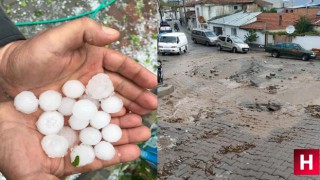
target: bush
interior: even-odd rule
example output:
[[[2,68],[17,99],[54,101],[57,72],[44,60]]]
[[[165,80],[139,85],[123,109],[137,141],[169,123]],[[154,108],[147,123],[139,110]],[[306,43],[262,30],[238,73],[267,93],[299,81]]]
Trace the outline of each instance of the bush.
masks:
[[[297,33],[302,33],[311,32],[313,31],[313,27],[311,23],[311,20],[303,16],[302,15],[296,24],[295,23],[295,28]]]
[[[248,30],[250,31],[246,34],[248,35],[245,35],[246,42],[252,42],[256,41],[259,36],[257,34],[255,30]]]

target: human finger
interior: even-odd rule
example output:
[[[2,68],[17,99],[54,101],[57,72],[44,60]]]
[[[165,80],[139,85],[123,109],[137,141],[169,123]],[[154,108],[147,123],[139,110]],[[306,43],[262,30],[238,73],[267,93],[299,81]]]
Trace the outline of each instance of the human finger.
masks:
[[[127,56],[121,53],[111,49],[105,49],[105,51],[103,61],[103,67],[109,71],[120,73],[123,76],[132,81],[141,87],[151,89],[157,87],[157,77],[151,72],[133,60]]]
[[[109,72],[108,74],[113,83],[115,91],[124,97],[125,97],[133,102],[146,109],[148,109],[152,110],[157,108],[157,96],[150,92],[146,89],[138,86],[127,79],[123,77],[116,73]]]
[[[142,120],[141,116],[134,114],[127,114],[121,117],[113,118],[112,118],[110,123],[119,125],[121,129],[130,128],[137,127],[142,125]]]

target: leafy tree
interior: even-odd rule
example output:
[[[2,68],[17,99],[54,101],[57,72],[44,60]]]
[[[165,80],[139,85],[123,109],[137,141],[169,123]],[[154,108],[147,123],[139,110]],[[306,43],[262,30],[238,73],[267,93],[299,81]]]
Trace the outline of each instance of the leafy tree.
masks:
[[[246,34],[248,35],[245,35],[245,38],[247,42],[252,42],[256,41],[259,36],[257,34],[255,30],[248,30],[250,31]]]
[[[300,18],[295,25],[294,24],[297,33],[302,33],[311,32],[313,31],[313,27],[311,23],[311,20],[306,17],[302,16]]]

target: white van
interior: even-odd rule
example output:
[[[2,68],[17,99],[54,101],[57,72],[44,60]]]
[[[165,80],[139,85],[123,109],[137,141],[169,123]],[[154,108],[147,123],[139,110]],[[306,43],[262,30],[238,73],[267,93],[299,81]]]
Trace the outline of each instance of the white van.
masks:
[[[186,52],[188,48],[188,44],[187,39],[185,34],[180,32],[176,32],[172,33],[167,33],[160,36],[158,44],[158,49],[159,53],[162,53],[162,55],[165,55],[165,53],[173,53],[182,54],[182,52]]]

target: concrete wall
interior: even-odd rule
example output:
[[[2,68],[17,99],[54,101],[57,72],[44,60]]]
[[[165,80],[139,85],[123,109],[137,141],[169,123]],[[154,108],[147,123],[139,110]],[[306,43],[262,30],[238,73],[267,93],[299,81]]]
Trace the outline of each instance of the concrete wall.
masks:
[[[312,48],[316,48],[320,49],[320,36],[298,36],[292,39],[293,44],[294,43],[297,43],[301,45],[304,48],[308,50],[311,50]]]

